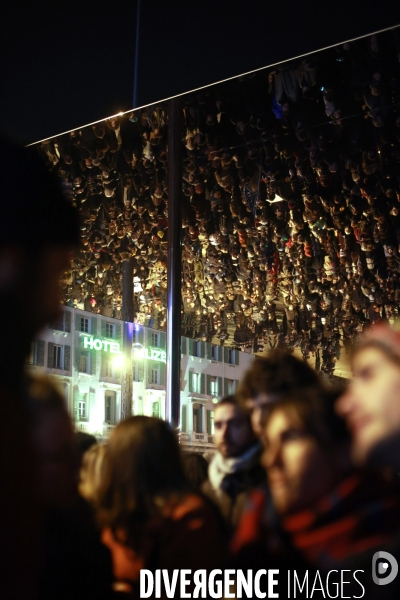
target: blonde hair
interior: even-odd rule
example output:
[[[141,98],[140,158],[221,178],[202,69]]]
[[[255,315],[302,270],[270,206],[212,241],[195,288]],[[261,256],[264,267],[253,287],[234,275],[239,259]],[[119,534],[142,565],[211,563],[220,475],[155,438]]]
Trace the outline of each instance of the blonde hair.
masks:
[[[92,504],[96,504],[98,497],[98,492],[102,479],[102,468],[104,456],[106,451],[106,445],[95,444],[84,453],[82,460],[82,465],[80,471],[79,491],[82,497]]]

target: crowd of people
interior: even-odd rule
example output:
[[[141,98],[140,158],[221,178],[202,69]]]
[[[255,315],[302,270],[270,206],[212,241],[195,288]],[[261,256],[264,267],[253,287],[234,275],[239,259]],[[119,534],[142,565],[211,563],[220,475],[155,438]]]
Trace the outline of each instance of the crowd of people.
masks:
[[[277,569],[279,597],[398,598],[399,588],[396,567],[385,562],[387,571],[371,571],[372,557],[378,552],[390,552],[391,559],[400,560],[400,482],[398,473],[400,450],[400,333],[382,322],[364,334],[352,357],[353,380],[347,388],[328,388],[321,377],[302,360],[282,348],[256,358],[241,381],[236,395],[223,398],[214,409],[214,438],[216,450],[208,465],[203,455],[181,451],[175,431],[162,419],[141,415],[130,417],[116,425],[106,445],[81,432],[75,435],[61,396],[44,380],[33,380],[28,390],[33,450],[36,458],[37,490],[43,513],[40,538],[38,595],[29,597],[52,600],[81,600],[143,597],[141,571],[168,573],[223,570],[230,569],[232,573]],[[287,574],[294,572],[306,589],[289,592]],[[158,598],[179,597],[179,587],[172,597],[162,582]],[[259,589],[267,592],[268,584],[266,576]],[[229,592],[236,597],[234,578]],[[388,581],[384,588],[373,577]],[[340,587],[340,596],[331,595]]]
[[[182,97],[183,123],[182,137],[183,273],[183,334],[209,341],[218,339],[231,346],[270,349],[282,345],[301,348],[304,357],[316,356],[317,367],[331,374],[342,347],[351,345],[366,325],[382,318],[392,319],[398,314],[400,249],[400,39],[399,28],[297,59]],[[51,169],[60,177],[66,195],[82,214],[81,248],[65,278],[64,301],[98,312],[120,315],[122,262],[134,256],[136,319],[163,330],[166,324],[166,250],[168,205],[167,138],[167,104],[118,116],[41,143],[40,151]]]

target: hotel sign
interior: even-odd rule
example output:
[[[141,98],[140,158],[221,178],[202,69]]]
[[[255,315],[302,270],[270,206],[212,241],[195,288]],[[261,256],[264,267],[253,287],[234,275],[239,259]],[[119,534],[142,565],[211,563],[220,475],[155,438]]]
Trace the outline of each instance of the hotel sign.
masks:
[[[133,347],[133,357],[137,359],[147,359],[155,361],[160,362],[166,363],[166,352],[160,349],[156,348],[150,348],[150,349],[142,347]]]
[[[120,344],[118,342],[114,342],[107,340],[102,340],[97,338],[89,337],[84,337],[83,346],[85,349],[89,349],[99,351],[103,350],[110,353],[115,354],[121,354]]]

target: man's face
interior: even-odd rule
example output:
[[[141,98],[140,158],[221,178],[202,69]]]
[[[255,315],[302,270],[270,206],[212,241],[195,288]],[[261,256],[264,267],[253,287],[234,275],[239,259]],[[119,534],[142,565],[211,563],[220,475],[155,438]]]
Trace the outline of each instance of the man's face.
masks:
[[[370,347],[357,352],[353,361],[353,379],[347,391],[338,401],[336,405],[337,412],[345,418],[352,435],[352,453],[354,461],[360,464],[366,462],[372,451],[385,440],[400,432],[400,367],[378,348]]]
[[[237,457],[244,453],[255,441],[255,438],[249,420],[248,415],[237,406],[230,404],[226,404],[216,408],[214,418],[214,440],[218,450],[225,458]]]
[[[273,412],[264,428],[263,442],[264,448],[262,462],[266,470],[268,481],[275,507],[278,513],[285,514],[301,510],[313,505],[317,501],[334,485],[335,477],[332,462],[322,449],[317,440],[306,431],[300,419],[293,409],[277,408]]]

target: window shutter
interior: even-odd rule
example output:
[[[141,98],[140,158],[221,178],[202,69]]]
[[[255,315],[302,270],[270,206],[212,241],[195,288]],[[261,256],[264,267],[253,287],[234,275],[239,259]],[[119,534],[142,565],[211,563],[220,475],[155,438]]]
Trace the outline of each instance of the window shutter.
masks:
[[[152,405],[152,416],[158,418],[160,418],[160,405],[159,401],[155,401]]]
[[[200,356],[201,358],[205,358],[205,342],[200,342]]]
[[[228,348],[224,346],[223,349],[224,362],[227,363],[228,363],[229,357],[229,350]]]
[[[160,379],[159,383],[161,386],[165,386],[165,377],[166,367],[165,363],[160,363]]]
[[[101,362],[100,371],[100,375],[101,377],[105,377],[105,368],[107,356],[107,353],[105,352],[101,352],[100,357]]]
[[[205,394],[205,375],[203,374],[201,374],[200,379],[200,392],[201,394]]]
[[[79,347],[75,347],[75,358],[74,365],[77,371],[78,370],[79,372],[80,362],[81,348]]]
[[[122,343],[122,338],[121,340],[122,334],[122,327],[120,323],[117,323],[115,327],[116,331],[116,337],[115,335],[116,340],[120,343]]]
[[[206,343],[206,355],[207,359],[212,360],[212,344],[208,343]]]
[[[224,387],[223,394],[224,396],[228,396],[229,394],[229,380],[228,378],[224,378]]]
[[[163,350],[167,349],[166,348],[166,333],[164,332],[159,332],[159,347]]]
[[[204,413],[204,409],[201,405],[197,411],[198,419],[197,430],[199,433],[203,433],[203,427]]]
[[[45,341],[39,340],[37,341],[36,342],[36,365],[39,366],[44,366]]]
[[[70,371],[71,367],[71,360],[70,362],[71,354],[71,348],[69,345],[65,345],[64,348],[64,370]]]
[[[219,376],[218,375],[217,382],[217,395],[220,397],[224,395],[223,388],[223,378]]]
[[[192,356],[193,356],[193,340],[191,339],[188,340],[189,348],[189,355]]]
[[[93,350],[91,351],[90,352],[90,364],[91,374],[94,375],[96,374],[97,358],[97,352]]]
[[[70,332],[71,330],[71,312],[69,311],[65,311],[64,314],[64,319],[65,317],[64,324],[64,328],[65,332]]]
[[[186,433],[187,431],[187,409],[186,405],[182,405],[181,410],[181,425],[180,429],[182,433]]]
[[[235,365],[239,365],[239,354],[240,354],[238,349],[235,349],[234,354],[234,363]]]
[[[189,371],[189,392],[193,392],[193,372],[191,371]]]
[[[187,351],[187,338],[183,336],[181,336],[181,354],[186,355]]]
[[[144,328],[143,326],[139,326],[139,331],[136,332],[136,335],[137,343],[144,345]]]
[[[101,319],[101,324],[100,329],[101,333],[101,337],[106,337],[106,321],[103,319]]]
[[[81,314],[77,313],[75,313],[75,329],[76,331],[80,331],[80,324]]]
[[[207,395],[211,395],[211,376],[207,374],[206,377],[206,393]]]
[[[211,410],[207,410],[207,434],[210,435],[212,434],[211,421],[212,412]]]
[[[78,390],[74,390],[74,400],[73,413],[73,417],[76,422],[79,420],[78,409],[79,397],[80,395]]]
[[[91,317],[90,320],[90,333],[94,336],[98,335],[97,334],[97,317]]]
[[[54,343],[49,342],[48,345],[48,368],[53,368],[54,366]]]

